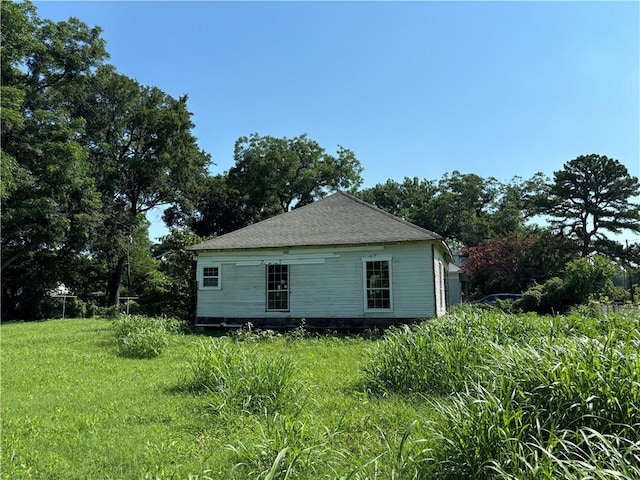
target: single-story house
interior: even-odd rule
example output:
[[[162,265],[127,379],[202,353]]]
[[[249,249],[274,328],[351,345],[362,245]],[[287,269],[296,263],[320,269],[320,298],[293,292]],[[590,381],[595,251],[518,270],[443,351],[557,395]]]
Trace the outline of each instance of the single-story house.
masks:
[[[452,259],[451,252],[441,236],[396,217],[346,193],[339,191],[316,202],[190,247],[197,255],[197,279],[198,289],[196,326],[237,326],[249,323],[261,328],[295,327],[303,323],[310,328],[380,328],[446,313],[448,268]]]

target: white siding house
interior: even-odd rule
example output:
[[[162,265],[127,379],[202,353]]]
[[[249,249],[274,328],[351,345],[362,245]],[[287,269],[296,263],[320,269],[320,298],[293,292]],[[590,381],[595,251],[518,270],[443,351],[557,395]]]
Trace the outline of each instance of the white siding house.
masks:
[[[258,327],[290,327],[299,325],[303,319],[308,328],[363,328],[382,327],[446,313],[448,266],[452,256],[440,236],[393,216],[343,192],[338,192],[314,203],[191,247],[198,255],[197,267],[198,297],[196,316],[196,326],[240,325],[249,322]]]

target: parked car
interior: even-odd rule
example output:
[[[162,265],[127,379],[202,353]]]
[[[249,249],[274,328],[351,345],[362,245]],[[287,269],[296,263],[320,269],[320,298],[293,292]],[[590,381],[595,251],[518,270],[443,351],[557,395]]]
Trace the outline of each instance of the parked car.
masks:
[[[507,300],[512,302],[522,297],[522,294],[510,293],[499,293],[497,294],[492,294],[484,297],[478,300],[472,301],[471,300],[470,304],[495,304],[497,300],[503,301]]]

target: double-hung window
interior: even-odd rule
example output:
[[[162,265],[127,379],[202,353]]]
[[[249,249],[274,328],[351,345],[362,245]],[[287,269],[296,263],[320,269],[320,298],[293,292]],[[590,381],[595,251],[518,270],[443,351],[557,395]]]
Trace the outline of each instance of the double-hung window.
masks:
[[[363,259],[365,292],[365,311],[372,311],[381,310],[392,311],[392,290],[391,259],[375,259]]]
[[[289,265],[270,264],[266,266],[266,311],[289,311]]]
[[[217,290],[221,289],[221,265],[204,265],[201,267],[200,282],[200,289],[206,289]]]

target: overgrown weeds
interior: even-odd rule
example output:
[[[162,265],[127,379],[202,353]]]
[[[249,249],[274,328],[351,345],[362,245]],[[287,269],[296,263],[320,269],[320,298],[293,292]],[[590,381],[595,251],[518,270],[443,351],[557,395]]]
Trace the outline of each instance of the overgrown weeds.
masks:
[[[478,375],[477,365],[481,362],[477,357],[482,354],[474,340],[469,338],[467,332],[458,326],[453,326],[440,322],[431,324],[424,323],[415,328],[406,327],[390,331],[385,340],[371,355],[372,361],[364,367],[366,387],[370,392],[378,395],[395,394],[449,394],[465,386],[465,382]]]
[[[467,308],[445,318],[425,320],[421,325],[388,331],[384,337],[297,334],[252,331],[226,337],[172,336],[161,357],[149,362],[128,361],[105,352],[104,341],[112,342],[117,327],[109,320],[73,320],[2,326],[2,422],[3,474],[8,478],[150,478],[287,479],[302,478],[366,480],[453,479],[640,478],[639,317],[577,312],[564,316],[513,315]]]
[[[250,344],[239,345],[224,338],[216,338],[200,344],[190,364],[190,377],[186,380],[187,386],[193,390],[206,391],[212,395],[212,405],[217,411],[229,406],[250,413],[272,413],[285,411],[298,403],[301,385],[297,377],[297,370],[291,359],[285,355],[263,356]]]
[[[281,415],[276,413],[265,415],[259,428],[262,441],[249,445],[241,443],[227,447],[233,454],[236,463],[233,468],[236,474],[246,478],[276,479],[285,478],[339,478],[339,471],[345,455],[336,449],[333,437],[336,434],[327,428],[302,421],[295,415]]]
[[[433,424],[438,443],[416,463],[423,469],[420,475],[427,478],[582,478],[588,473],[595,478],[637,478],[640,453],[640,341],[638,317],[595,315],[588,317],[576,313],[566,317],[509,316],[499,313],[462,310],[455,316],[425,322],[417,327],[391,331],[363,369],[369,390],[378,394],[422,394],[436,404],[442,420]],[[438,400],[433,394],[452,394]]]
[[[185,326],[182,321],[160,317],[150,317],[135,315],[122,315],[113,321],[112,325],[117,351],[120,356],[131,358],[150,358],[157,357],[169,344],[170,335],[182,332]]]

